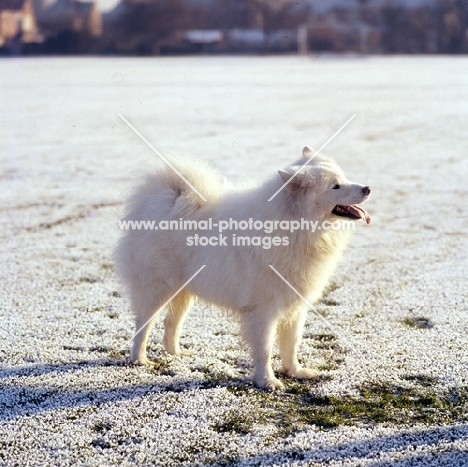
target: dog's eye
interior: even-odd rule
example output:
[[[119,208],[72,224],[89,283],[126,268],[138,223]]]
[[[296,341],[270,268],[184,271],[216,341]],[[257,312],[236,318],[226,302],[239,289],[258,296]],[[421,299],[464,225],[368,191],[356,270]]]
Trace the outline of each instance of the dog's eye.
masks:
[[[339,184],[335,184],[332,189],[337,190],[335,189],[340,189],[340,185]]]

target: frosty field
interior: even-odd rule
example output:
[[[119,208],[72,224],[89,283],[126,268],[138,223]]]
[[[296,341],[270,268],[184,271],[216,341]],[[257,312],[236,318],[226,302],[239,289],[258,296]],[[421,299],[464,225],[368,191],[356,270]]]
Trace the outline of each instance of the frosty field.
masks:
[[[468,215],[466,210],[468,165],[468,61],[463,57],[251,57],[16,59],[0,61],[0,308],[0,465],[191,465],[296,465],[359,466],[468,465]],[[316,309],[330,324],[310,313],[300,354],[304,364],[320,368],[322,377],[306,383],[280,377],[287,387],[284,392],[268,393],[254,389],[250,382],[250,357],[240,344],[238,323],[199,303],[190,313],[182,333],[181,345],[194,353],[189,357],[169,357],[161,346],[163,314],[150,338],[149,357],[157,363],[150,369],[127,365],[134,324],[127,298],[115,275],[111,254],[120,233],[118,223],[127,191],[156,154],[117,116],[120,112],[161,152],[189,153],[209,161],[231,180],[261,179],[297,158],[305,144],[318,148],[355,113],[356,117],[323,151],[337,160],[351,180],[370,185],[373,193],[365,206],[373,218],[369,227],[359,223],[346,256]]]

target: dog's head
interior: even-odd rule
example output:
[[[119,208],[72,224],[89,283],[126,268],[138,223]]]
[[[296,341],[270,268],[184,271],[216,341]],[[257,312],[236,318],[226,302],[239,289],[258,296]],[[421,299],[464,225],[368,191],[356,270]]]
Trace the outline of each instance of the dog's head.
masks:
[[[291,202],[300,204],[302,212],[312,218],[330,219],[337,218],[346,218],[354,220],[362,219],[368,225],[371,220],[369,214],[357,204],[363,203],[369,196],[371,190],[369,186],[354,183],[348,180],[338,165],[330,158],[320,155],[316,155],[310,146],[306,146],[303,150],[302,158],[287,169],[278,171],[283,183],[289,182],[284,189],[289,195]]]

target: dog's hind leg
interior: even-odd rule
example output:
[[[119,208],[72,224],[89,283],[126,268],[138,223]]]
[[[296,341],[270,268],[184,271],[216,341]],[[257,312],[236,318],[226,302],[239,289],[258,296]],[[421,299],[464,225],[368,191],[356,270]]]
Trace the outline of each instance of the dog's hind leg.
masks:
[[[135,364],[147,365],[151,364],[146,355],[146,348],[149,335],[159,313],[166,300],[170,297],[170,292],[162,295],[160,291],[156,291],[150,287],[143,288],[136,288],[131,290],[131,298],[132,308],[134,312],[136,321],[136,328],[133,340],[133,345],[131,353],[131,362]]]
[[[302,379],[309,379],[317,376],[318,372],[312,369],[302,367],[298,360],[297,355],[298,349],[301,341],[303,329],[307,314],[307,309],[304,308],[284,318],[278,325],[278,343],[284,371],[287,376]]]
[[[271,356],[277,322],[277,320],[263,310],[257,309],[244,311],[241,317],[242,336],[251,349],[254,367],[254,374],[253,379],[256,386],[262,389],[272,390],[279,389],[283,389],[284,387],[280,380],[275,377],[271,364]]]
[[[171,300],[168,306],[168,311],[164,323],[165,328],[164,335],[164,345],[167,352],[173,355],[190,355],[190,352],[181,350],[179,343],[180,334],[186,315],[190,308],[193,302],[193,296],[187,291],[183,290]]]

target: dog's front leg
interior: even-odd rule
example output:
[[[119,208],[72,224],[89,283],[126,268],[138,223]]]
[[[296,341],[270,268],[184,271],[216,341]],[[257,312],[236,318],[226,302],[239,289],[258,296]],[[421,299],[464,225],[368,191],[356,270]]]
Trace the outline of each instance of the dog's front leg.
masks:
[[[304,308],[292,314],[279,323],[278,328],[278,343],[284,371],[287,376],[302,379],[308,379],[318,376],[318,371],[308,368],[303,368],[299,362],[297,356],[298,350],[301,340],[307,313],[307,309]]]
[[[271,364],[271,355],[277,324],[277,320],[258,308],[244,312],[241,317],[242,331],[244,339],[250,348],[253,360],[254,368],[253,382],[259,388],[268,390],[283,389],[284,387],[280,380],[275,377]]]

